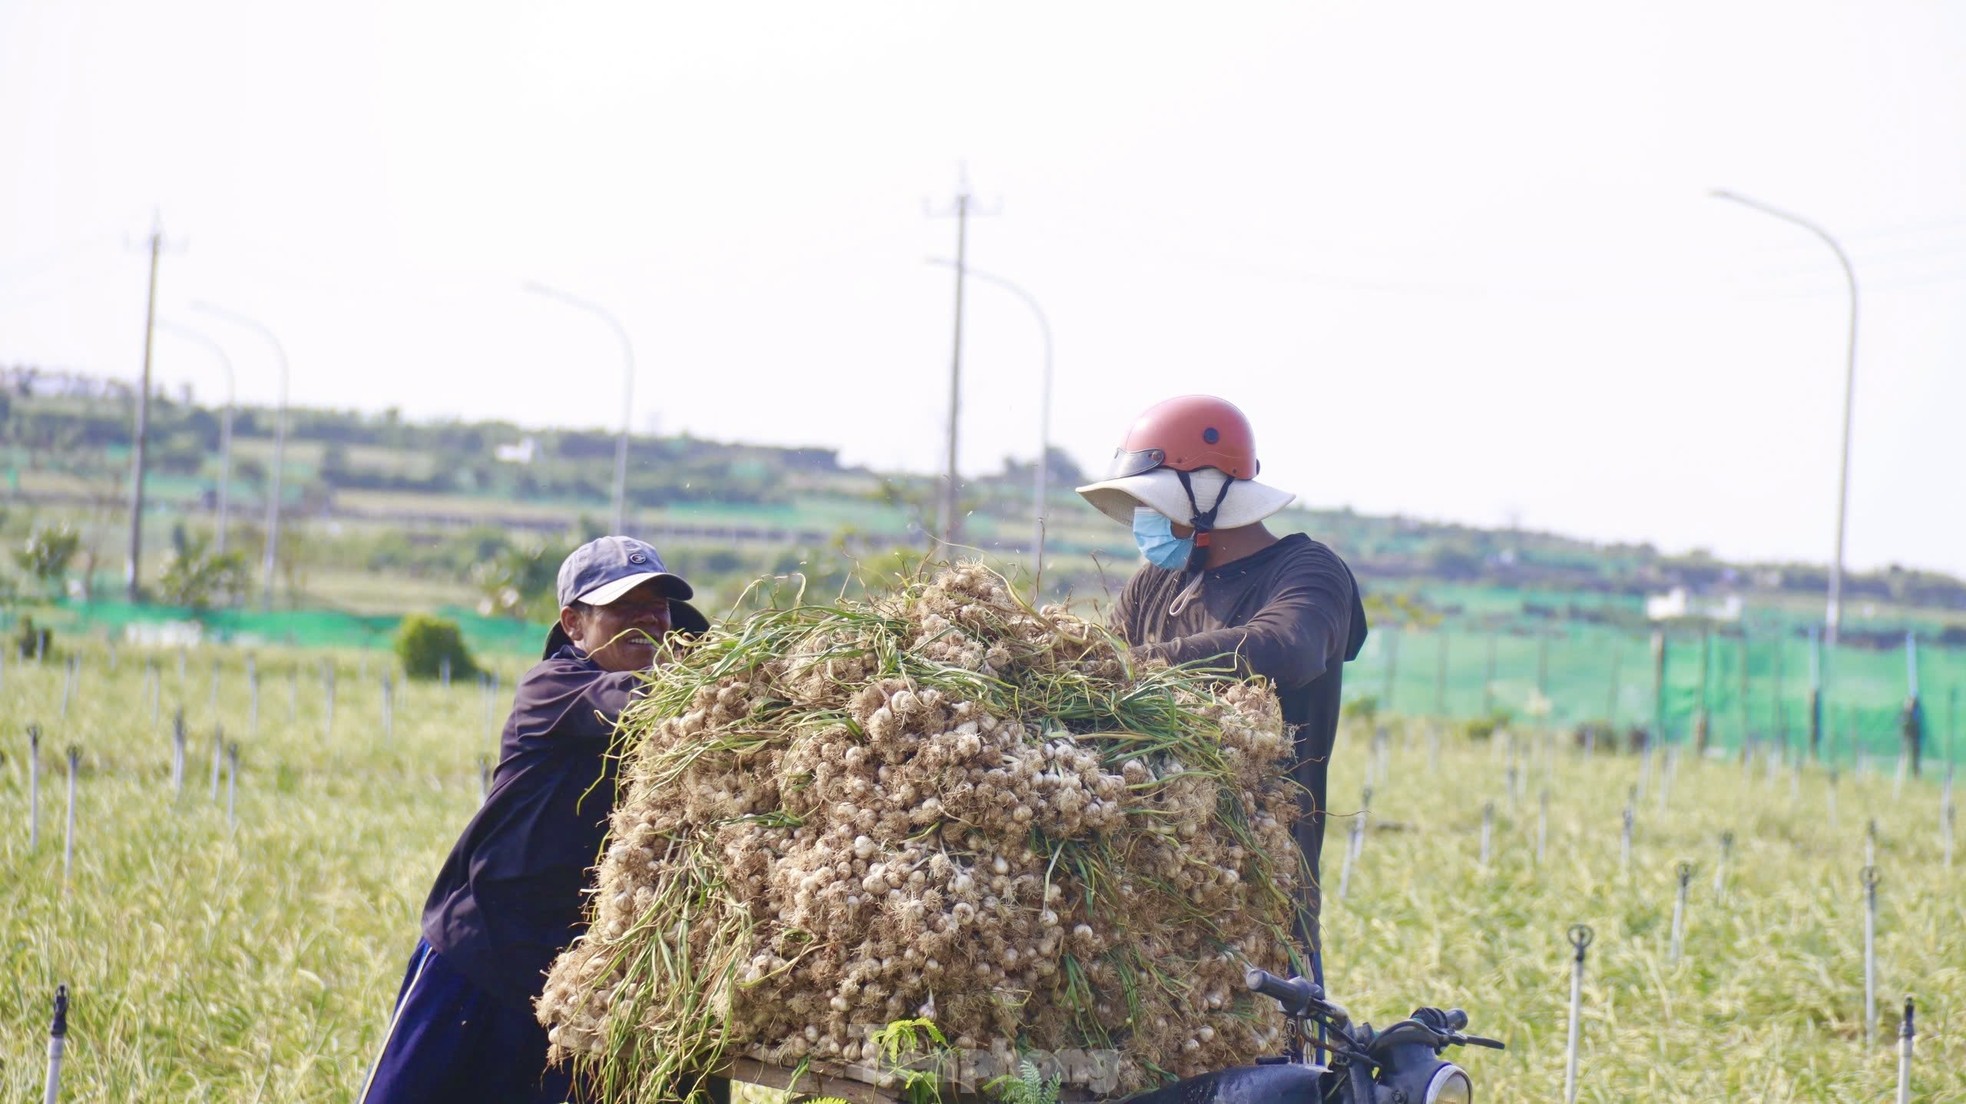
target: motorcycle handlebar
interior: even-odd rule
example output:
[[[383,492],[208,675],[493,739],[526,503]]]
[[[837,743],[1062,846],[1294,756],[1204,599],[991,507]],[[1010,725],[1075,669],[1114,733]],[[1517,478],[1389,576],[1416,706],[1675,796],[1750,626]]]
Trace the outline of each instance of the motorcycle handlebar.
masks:
[[[1319,1002],[1324,994],[1318,985],[1301,977],[1281,978],[1259,968],[1252,967],[1246,970],[1245,983],[1250,990],[1273,998],[1281,1004],[1286,1015],[1300,1016],[1308,1012],[1313,1004]]]

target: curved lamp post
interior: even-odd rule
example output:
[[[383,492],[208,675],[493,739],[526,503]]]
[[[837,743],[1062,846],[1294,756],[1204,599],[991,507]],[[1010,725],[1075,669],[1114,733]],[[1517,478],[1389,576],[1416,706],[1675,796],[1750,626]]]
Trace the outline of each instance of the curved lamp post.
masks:
[[[613,497],[613,533],[623,533],[625,521],[625,482],[635,366],[631,341],[625,329],[614,315],[599,305],[537,282],[529,281],[523,285],[526,291],[548,297],[595,315],[605,322],[615,334],[621,346],[624,362],[622,421],[617,443]]]
[[[233,417],[236,404],[236,379],[231,362],[220,344],[202,333],[166,320],[159,320],[158,328],[205,347],[216,357],[224,372],[227,385],[227,397],[221,420],[220,460],[221,466],[217,489],[217,529],[215,541],[215,554],[223,556],[226,550],[229,510],[229,479],[230,475]]]
[[[1848,285],[1850,308],[1846,362],[1846,370],[1834,559],[1828,585],[1824,641],[1825,648],[1833,648],[1837,640],[1841,613],[1849,471],[1858,317],[1858,287],[1854,270],[1847,255],[1838,242],[1820,226],[1795,214],[1731,191],[1716,189],[1710,193],[1713,197],[1741,204],[1808,230],[1829,246],[1841,267]]]
[[[289,391],[289,375],[288,362],[282,346],[271,330],[249,317],[204,301],[193,301],[192,307],[257,333],[273,347],[279,367],[280,387],[275,417],[274,453],[270,470],[266,510],[266,540],[262,567],[262,608],[271,608],[275,581],[281,505],[285,428]]]
[[[1040,449],[1034,477],[1034,590],[1041,589],[1047,522],[1048,474],[1050,445],[1049,431],[1053,370],[1053,349],[1051,332],[1046,314],[1032,295],[1009,280],[965,265],[964,270],[968,276],[1002,288],[1021,300],[1032,312],[1041,330],[1044,353],[1042,381],[1040,395]],[[954,268],[957,263],[944,258],[930,258],[929,263]]]

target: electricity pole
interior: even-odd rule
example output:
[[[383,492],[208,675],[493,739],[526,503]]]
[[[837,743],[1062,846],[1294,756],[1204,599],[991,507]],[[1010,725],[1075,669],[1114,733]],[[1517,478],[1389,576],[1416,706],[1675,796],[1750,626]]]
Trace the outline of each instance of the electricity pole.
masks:
[[[128,554],[125,591],[127,600],[133,603],[138,600],[146,458],[148,402],[151,387],[157,277],[163,238],[160,219],[154,219],[149,241],[149,275],[141,381],[136,398]]]
[[[953,546],[960,528],[957,503],[959,426],[961,391],[962,330],[966,267],[966,225],[975,201],[969,190],[966,171],[961,174],[951,214],[957,219],[958,229],[955,265],[955,295],[954,332],[950,379],[950,394],[947,436],[947,457],[938,518],[939,538],[945,554]]]

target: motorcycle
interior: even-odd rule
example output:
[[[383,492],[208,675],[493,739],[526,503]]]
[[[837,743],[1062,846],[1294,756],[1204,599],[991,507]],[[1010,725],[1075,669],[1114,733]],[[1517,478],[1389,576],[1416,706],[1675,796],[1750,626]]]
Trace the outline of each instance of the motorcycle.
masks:
[[[1367,1023],[1354,1023],[1343,1007],[1329,1000],[1320,985],[1300,977],[1282,978],[1252,967],[1244,979],[1250,990],[1278,1001],[1290,1025],[1290,1041],[1283,1055],[1259,1060],[1256,1065],[1216,1071],[1176,1082],[1131,1098],[1125,1104],[1472,1104],[1473,1084],[1466,1071],[1439,1056],[1446,1047],[1466,1045],[1505,1049],[1501,1041],[1461,1033],[1469,1018],[1459,1009],[1418,1008],[1411,1016],[1377,1032]],[[1318,1029],[1322,1039],[1311,1048],[1330,1056],[1324,1065],[1306,1059],[1305,1029]]]

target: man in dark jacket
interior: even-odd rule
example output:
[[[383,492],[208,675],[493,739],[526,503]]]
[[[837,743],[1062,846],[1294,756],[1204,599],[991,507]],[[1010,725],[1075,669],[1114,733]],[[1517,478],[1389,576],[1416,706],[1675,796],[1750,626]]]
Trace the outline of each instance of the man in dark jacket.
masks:
[[[1250,424],[1234,405],[1210,396],[1183,396],[1158,404],[1137,418],[1117,452],[1108,479],[1077,489],[1100,511],[1132,528],[1146,562],[1127,582],[1109,614],[1109,623],[1135,654],[1178,664],[1208,660],[1274,683],[1294,746],[1293,780],[1300,786],[1295,835],[1309,874],[1296,921],[1296,936],[1321,981],[1318,871],[1324,828],[1327,767],[1338,725],[1343,662],[1356,658],[1366,636],[1366,618],[1351,570],[1333,550],[1299,532],[1278,538],[1262,523],[1295,497],[1255,480],[1259,468]]]
[[[631,538],[610,535],[581,546],[564,561],[558,575],[559,619],[547,637],[543,659],[518,682],[491,791],[445,860],[424,908],[421,939],[410,962],[382,1048],[360,1098],[361,1104],[551,1104],[579,1098],[565,1069],[546,1066],[547,1039],[532,1010],[547,968],[583,928],[583,888],[601,850],[615,794],[616,759],[609,754],[616,720],[678,634],[694,636],[709,625],[689,602],[693,588],[665,568],[652,546]]]

